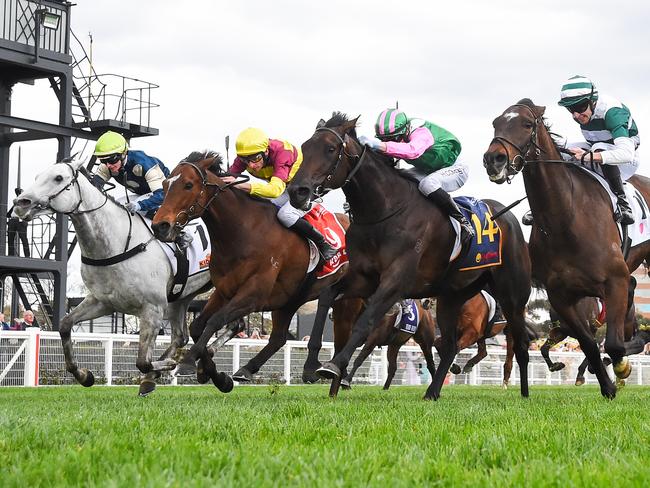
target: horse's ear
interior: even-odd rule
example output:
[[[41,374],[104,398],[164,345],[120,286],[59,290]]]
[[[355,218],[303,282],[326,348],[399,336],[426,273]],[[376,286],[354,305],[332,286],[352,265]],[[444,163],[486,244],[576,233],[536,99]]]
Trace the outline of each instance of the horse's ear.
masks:
[[[535,105],[534,110],[538,117],[542,117],[544,115],[546,106],[536,106]]]
[[[346,122],[342,125],[344,135],[349,133],[355,136],[356,136],[356,132],[355,127],[356,129],[357,122],[360,116],[357,116],[356,118]]]
[[[325,126],[326,122],[325,120],[321,118],[317,124],[316,129],[316,130],[321,128]]]

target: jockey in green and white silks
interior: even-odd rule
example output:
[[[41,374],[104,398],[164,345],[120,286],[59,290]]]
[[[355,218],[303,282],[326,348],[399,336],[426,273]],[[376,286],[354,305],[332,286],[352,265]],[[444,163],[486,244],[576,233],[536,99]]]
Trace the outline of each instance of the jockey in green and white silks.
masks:
[[[458,189],[466,182],[469,174],[469,166],[457,160],[461,150],[461,144],[455,136],[443,128],[423,119],[409,119],[404,112],[394,109],[387,109],[380,114],[375,125],[375,137],[360,136],[359,141],[373,149],[405,161],[413,166],[408,172],[419,181],[419,191],[438,206],[441,210],[460,223],[461,233],[461,242],[464,246],[475,235],[473,227],[460,211],[449,193]]]
[[[626,226],[634,222],[632,211],[624,193],[622,182],[627,180],[637,171],[640,161],[638,153],[640,142],[638,129],[629,109],[619,101],[607,95],[600,94],[591,80],[583,76],[574,76],[565,82],[561,90],[559,105],[567,108],[575,121],[579,124],[586,142],[570,143],[566,146],[578,160],[586,153],[592,151],[593,160],[598,166],[616,196],[621,223]],[[584,162],[591,161],[588,154]]]

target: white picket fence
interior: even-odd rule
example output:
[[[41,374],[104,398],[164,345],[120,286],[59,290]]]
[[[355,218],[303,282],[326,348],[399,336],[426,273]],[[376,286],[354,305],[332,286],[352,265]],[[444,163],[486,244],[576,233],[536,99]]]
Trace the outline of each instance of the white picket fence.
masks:
[[[31,328],[25,331],[0,331],[0,386],[33,386],[75,384],[75,379],[65,369],[63,351],[58,333]],[[79,366],[89,368],[95,374],[96,384],[114,385],[139,384],[140,373],[135,366],[138,342],[137,335],[76,333],[72,337]],[[303,364],[307,356],[307,342],[290,341],[266,363],[256,376],[257,383],[281,382],[287,384],[300,384]],[[552,360],[565,362],[568,366],[560,372],[550,373],[538,351],[530,351],[529,378],[532,385],[550,385],[573,384],[578,367],[584,357],[580,352],[552,352]],[[452,375],[449,381],[456,384],[485,385],[501,385],[505,348],[488,348],[488,356],[468,374]],[[237,339],[229,342],[215,355],[218,370],[231,374],[242,366],[266,344],[266,340]],[[428,374],[416,374],[419,365],[425,370],[425,361],[418,346],[403,346],[398,357],[398,370],[392,385],[429,383]],[[386,348],[377,348],[355,375],[355,383],[382,385],[387,374]],[[650,385],[650,356],[638,355],[630,358],[634,369],[627,384]],[[167,373],[160,380],[160,384],[196,384],[194,378],[179,378]],[[155,353],[161,355],[170,341],[170,336],[158,336]],[[459,352],[456,362],[462,366],[475,352],[475,348]],[[325,343],[320,355],[321,362],[329,359],[333,353],[333,343]],[[518,370],[515,361],[510,384],[518,384]],[[587,383],[596,383],[595,376],[586,373]],[[433,351],[436,364],[439,360]]]

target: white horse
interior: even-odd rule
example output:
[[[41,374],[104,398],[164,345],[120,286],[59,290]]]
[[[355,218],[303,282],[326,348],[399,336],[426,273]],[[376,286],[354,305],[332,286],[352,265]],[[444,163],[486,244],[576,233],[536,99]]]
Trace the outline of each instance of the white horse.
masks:
[[[92,184],[81,160],[67,160],[54,165],[38,175],[33,185],[21,193],[14,201],[14,215],[27,221],[38,215],[59,212],[69,216],[74,226],[82,255],[85,261],[98,261],[91,265],[81,263],[81,277],[90,292],[83,301],[61,320],[60,329],[67,369],[82,386],[91,387],[95,381],[92,372],[85,368],[79,368],[73,353],[71,330],[74,324],[107,315],[116,311],[136,316],[140,319],[139,351],[136,366],[145,375],[140,384],[140,395],[150,394],[155,388],[155,379],[160,376],[160,371],[173,369],[176,365],[174,358],[177,350],[188,342],[188,332],[185,323],[185,315],[190,301],[198,294],[212,288],[208,270],[189,276],[184,291],[177,300],[168,304],[168,295],[173,285],[174,277],[171,265],[160,242],[156,240],[147,225],[137,216],[133,216],[120,204]],[[152,360],[154,345],[166,311],[172,330],[172,343],[157,362]],[[103,259],[115,257],[116,264],[102,265]],[[125,259],[126,251],[141,250]]]

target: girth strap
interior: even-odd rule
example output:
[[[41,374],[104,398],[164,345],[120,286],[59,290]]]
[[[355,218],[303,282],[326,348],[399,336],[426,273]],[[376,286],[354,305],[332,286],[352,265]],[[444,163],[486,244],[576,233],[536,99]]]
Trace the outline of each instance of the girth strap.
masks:
[[[176,250],[174,254],[177,261],[177,271],[170,291],[167,297],[167,301],[170,303],[180,298],[186,286],[189,274],[189,261],[186,254],[186,249],[182,250]]]
[[[134,256],[140,253],[145,251],[148,245],[153,239],[153,236],[149,241],[139,244],[133,248],[127,251],[117,255],[108,258],[98,259],[94,259],[81,255],[81,263],[92,266],[107,266],[119,263],[129,259]]]

